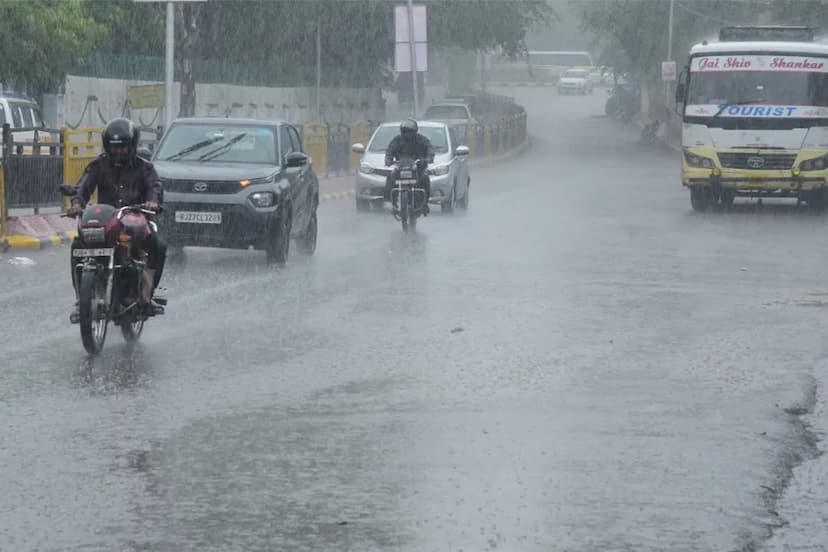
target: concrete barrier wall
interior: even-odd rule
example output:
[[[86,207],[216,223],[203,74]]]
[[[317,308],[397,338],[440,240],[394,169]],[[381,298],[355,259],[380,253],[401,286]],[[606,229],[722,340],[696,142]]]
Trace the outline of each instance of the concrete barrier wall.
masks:
[[[384,103],[380,89],[358,88],[322,88],[320,92],[320,117],[315,114],[315,89],[311,87],[283,88],[250,87],[226,84],[196,84],[196,116],[225,115],[259,118],[282,119],[297,123],[305,123],[320,119],[325,122],[345,123],[361,119],[379,121],[385,117]],[[129,86],[161,83],[150,81],[133,81],[84,77],[69,75],[66,80],[65,92],[61,106],[49,111],[55,113],[55,127],[101,127],[106,120],[123,115],[129,116],[144,126],[154,127],[164,123],[164,110],[158,108],[129,110],[127,103],[127,91]],[[173,95],[176,114],[179,106],[180,83],[175,82]],[[90,101],[89,97],[97,97],[96,101]]]

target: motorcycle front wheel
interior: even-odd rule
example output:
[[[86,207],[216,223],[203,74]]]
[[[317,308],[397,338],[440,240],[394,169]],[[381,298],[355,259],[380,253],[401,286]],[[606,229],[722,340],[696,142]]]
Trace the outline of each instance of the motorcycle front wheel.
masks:
[[[81,336],[84,347],[89,354],[97,354],[102,350],[106,336],[108,324],[108,318],[105,308],[106,302],[106,280],[104,276],[96,271],[82,271],[81,276],[79,294],[79,321]]]
[[[406,191],[402,191],[399,195],[399,208],[400,218],[402,229],[406,233],[409,229],[409,213],[410,209],[409,202],[409,195]]]
[[[130,320],[124,320],[121,324],[121,329],[124,339],[129,343],[134,343],[140,338],[143,328],[144,320],[140,318],[134,318]]]

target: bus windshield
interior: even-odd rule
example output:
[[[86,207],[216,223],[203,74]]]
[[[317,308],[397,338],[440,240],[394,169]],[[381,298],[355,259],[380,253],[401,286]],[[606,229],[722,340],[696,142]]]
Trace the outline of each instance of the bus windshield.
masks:
[[[828,90],[828,58],[772,55],[768,56],[722,56],[696,57],[692,61],[687,100],[687,115],[713,115],[723,110],[720,115],[724,117],[805,118],[823,118],[828,117]]]

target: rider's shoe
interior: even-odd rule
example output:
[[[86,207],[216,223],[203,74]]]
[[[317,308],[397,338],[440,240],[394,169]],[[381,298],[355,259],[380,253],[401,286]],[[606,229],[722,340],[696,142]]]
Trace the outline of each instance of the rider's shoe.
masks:
[[[74,305],[73,309],[70,315],[70,323],[75,324],[79,323],[80,316],[79,313],[79,302],[76,301]]]
[[[168,300],[167,299],[166,288],[157,287],[154,291],[152,297],[152,302],[158,305],[163,306],[167,305]]]

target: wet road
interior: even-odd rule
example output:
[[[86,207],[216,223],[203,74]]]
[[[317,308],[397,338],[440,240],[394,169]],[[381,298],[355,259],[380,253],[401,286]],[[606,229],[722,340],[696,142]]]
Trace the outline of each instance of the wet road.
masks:
[[[738,207],[733,213],[694,214],[679,179],[675,153],[636,145],[636,133],[602,118],[603,91],[587,98],[558,98],[550,89],[515,91],[529,112],[533,146],[521,159],[474,171],[469,215],[421,220],[417,235],[403,235],[390,216],[356,215],[350,200],[320,207],[320,244],[315,259],[292,257],[284,271],[267,269],[260,254],[189,249],[186,263],[169,268],[170,314],[149,324],[139,346],[130,351],[113,331],[101,358],[88,359],[68,318],[71,297],[65,273],[65,249],[25,254],[35,265],[12,264],[15,252],[0,259],[0,336],[0,551],[108,550],[465,550],[612,551],[784,549],[789,541],[816,551],[825,540],[818,453],[826,329],[826,220],[786,206]]]

